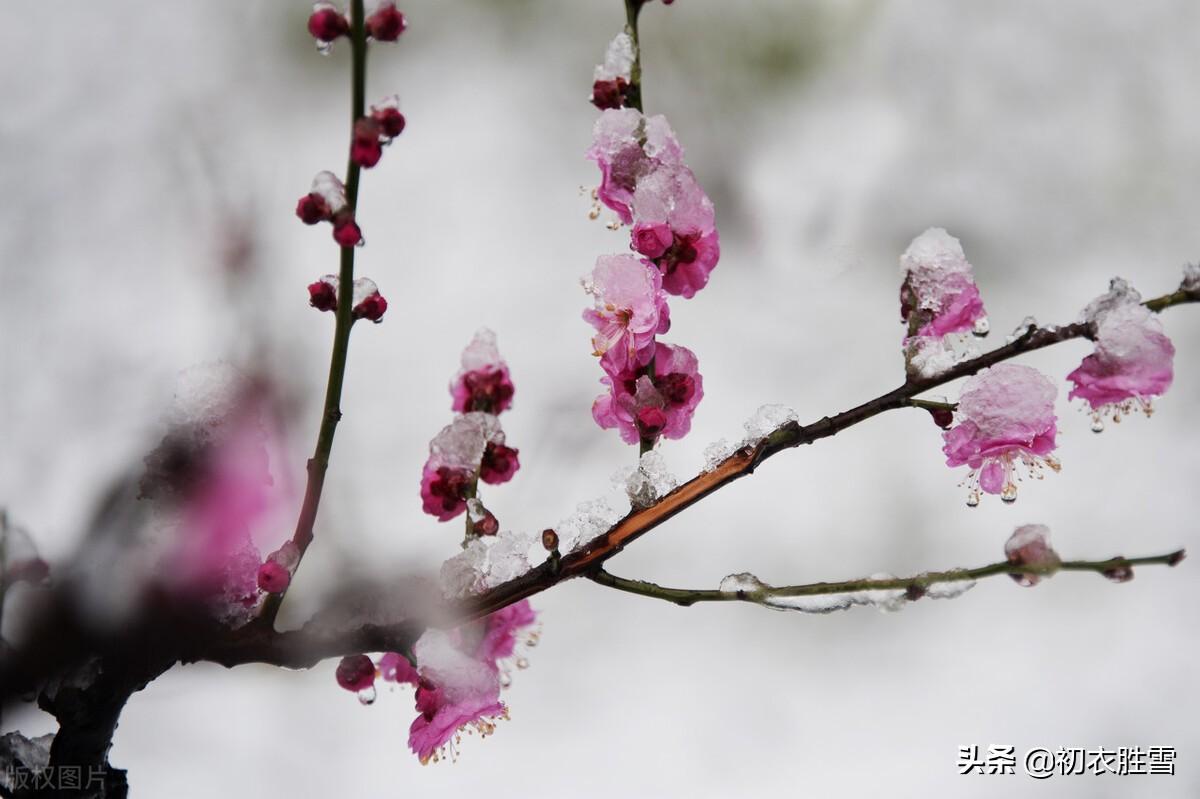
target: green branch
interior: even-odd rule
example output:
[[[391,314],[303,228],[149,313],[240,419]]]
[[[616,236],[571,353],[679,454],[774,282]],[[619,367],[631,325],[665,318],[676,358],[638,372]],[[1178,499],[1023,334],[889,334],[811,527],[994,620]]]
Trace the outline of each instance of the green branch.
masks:
[[[1183,549],[1162,555],[1134,558],[1117,557],[1098,561],[1079,560],[1044,566],[1020,565],[1005,561],[970,569],[955,569],[938,572],[928,572],[905,578],[865,579],[776,587],[764,585],[750,590],[725,591],[718,589],[684,589],[664,587],[650,582],[621,578],[601,569],[588,575],[595,583],[614,589],[670,602],[682,606],[688,606],[700,602],[720,602],[739,601],[775,607],[781,607],[771,599],[848,594],[868,591],[903,590],[905,600],[914,601],[924,596],[931,585],[971,581],[1002,574],[1015,575],[1050,576],[1059,571],[1089,571],[1115,578],[1138,565],[1177,565],[1186,556]]]

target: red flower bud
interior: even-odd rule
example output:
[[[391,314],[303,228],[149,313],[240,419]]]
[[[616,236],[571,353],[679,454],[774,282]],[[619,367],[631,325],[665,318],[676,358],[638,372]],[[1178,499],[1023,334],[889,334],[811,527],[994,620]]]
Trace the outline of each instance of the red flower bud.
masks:
[[[333,237],[337,243],[343,247],[357,246],[362,240],[361,231],[354,219],[352,212],[338,214],[333,221]]]
[[[375,40],[383,42],[395,42],[407,27],[406,19],[402,13],[398,11],[393,2],[386,2],[365,20],[366,33]]]
[[[372,108],[372,118],[379,124],[382,134],[386,138],[394,138],[402,133],[406,124],[405,118],[395,107]]]
[[[342,36],[347,36],[351,30],[348,20],[332,6],[325,3],[318,3],[310,17],[307,25],[309,33],[319,42],[328,43]]]
[[[336,287],[325,278],[308,285],[308,289],[310,296],[310,305],[320,311],[336,311],[337,301]]]
[[[359,319],[364,318],[377,323],[381,320],[387,309],[388,304],[385,298],[377,292],[369,295],[354,307],[353,312],[354,319]]]
[[[313,225],[331,218],[331,211],[327,202],[320,194],[311,193],[299,198],[296,209],[296,215],[305,225]]]

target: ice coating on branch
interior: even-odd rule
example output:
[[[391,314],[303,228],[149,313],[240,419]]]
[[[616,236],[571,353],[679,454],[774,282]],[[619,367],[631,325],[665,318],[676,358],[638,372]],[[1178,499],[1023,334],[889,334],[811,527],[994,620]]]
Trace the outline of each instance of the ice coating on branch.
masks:
[[[619,506],[604,496],[595,500],[579,503],[575,513],[559,522],[554,528],[558,535],[560,549],[564,554],[579,549],[607,531],[628,513],[629,508]]]
[[[930,583],[925,588],[924,596],[933,599],[952,599],[961,596],[977,585],[974,579]]]
[[[1183,278],[1180,287],[1182,290],[1190,292],[1200,292],[1200,263],[1186,263],[1183,268]]]
[[[645,508],[653,504],[678,486],[678,480],[669,470],[661,454],[655,450],[651,450],[641,455],[637,468],[627,468],[619,471],[614,476],[614,482],[622,486],[630,502],[633,509]]]
[[[595,355],[601,357],[601,365],[608,374],[615,375],[631,372],[647,364],[654,355],[656,334],[668,332],[670,322],[660,271],[647,262],[632,255],[610,255],[599,257],[589,280],[584,281],[585,289],[596,298],[594,308],[585,310],[582,317],[597,330],[592,340]]]
[[[1061,563],[1059,556],[1051,547],[1049,541],[1050,529],[1044,524],[1027,524],[1017,527],[1004,546],[1006,558],[1009,563],[1019,566],[1030,566],[1040,569],[1049,569],[1048,573],[1043,574],[1027,573],[1010,573],[1011,577],[1021,586],[1032,586],[1037,584],[1043,576],[1051,576]]]
[[[1093,417],[1093,431],[1103,430],[1103,416],[1110,416],[1116,422],[1139,406],[1148,416],[1152,410],[1152,399],[1167,392],[1173,381],[1173,361],[1175,350],[1157,315],[1141,304],[1135,298],[1124,303],[1108,305],[1095,320],[1095,348],[1067,378],[1074,386],[1067,398],[1082,398],[1090,405]]]
[[[587,157],[597,163],[601,172],[601,182],[597,192],[598,199],[618,214],[623,223],[632,223],[631,205],[635,188],[642,178],[661,167],[682,165],[683,151],[665,118],[661,116],[645,117],[634,108],[605,109],[594,126],[592,145],[587,152]]]
[[[689,298],[705,286],[720,257],[719,235],[716,230],[713,205],[689,168],[680,164],[660,168],[638,180],[633,197],[631,247],[652,261],[663,272],[663,287],[668,293]]]
[[[501,530],[497,535],[472,539],[466,548],[443,563],[440,575],[443,592],[448,598],[458,598],[476,594],[509,581],[529,571],[532,564],[530,552],[540,553],[544,560],[545,553],[540,551],[540,536],[536,538],[529,534]]]
[[[798,422],[799,417],[796,410],[785,405],[773,404],[767,404],[760,407],[751,418],[744,423],[745,436],[740,446],[749,446],[757,444],[768,436],[778,428],[789,422]]]
[[[1022,365],[1002,363],[981,371],[965,383],[956,412],[957,425],[943,434],[947,466],[969,465],[970,471],[965,482],[970,488],[968,504],[978,504],[980,488],[987,493],[998,494],[1007,502],[1015,501],[1017,491],[1015,466],[1022,463],[1037,478],[1041,478],[1041,465],[1057,471],[1060,466],[1050,453],[1055,449],[1056,421],[1053,404],[1058,390],[1047,378],[1035,369]]]
[[[487,567],[489,544],[485,538],[475,538],[460,552],[447,560],[442,564],[440,575],[443,592],[448,598],[458,598],[483,591],[486,587],[484,580]]]
[[[942,337],[920,336],[909,337],[906,341],[906,355],[908,372],[915,377],[927,379],[937,377],[960,363],[977,357],[980,353],[979,347],[975,344],[972,336],[961,334],[948,334]]]
[[[722,438],[706,446],[703,452],[704,463],[703,472],[711,472],[740,448],[739,444],[729,442],[726,438]]]
[[[515,389],[506,363],[499,353],[495,334],[489,328],[480,328],[462,354],[461,368],[451,382],[452,409],[457,412],[480,411],[498,414],[511,407],[512,399]]]
[[[1131,305],[1140,304],[1142,299],[1141,294],[1124,279],[1119,277],[1115,277],[1110,280],[1108,291],[1091,301],[1081,312],[1079,321],[1095,326],[1100,324],[1108,313],[1116,309]]]
[[[745,572],[728,575],[722,579],[719,585],[719,590],[724,593],[731,594],[750,594],[767,588],[768,586],[751,573]]]
[[[620,77],[629,82],[631,70],[635,59],[635,48],[632,38],[623,31],[615,36],[607,46],[603,63],[596,66],[594,72],[594,81],[610,81]]]
[[[698,370],[698,361],[695,355],[685,347],[657,342],[655,349],[655,372],[653,378],[633,372],[605,376],[600,380],[609,390],[594,400],[592,414],[598,425],[605,429],[617,428],[625,443],[654,442],[659,435],[671,439],[680,439],[690,431],[692,415],[703,396],[703,379]]]
[[[496,538],[488,553],[487,571],[484,577],[484,585],[489,588],[499,585],[525,573],[531,568],[528,554],[534,543],[534,537],[528,534],[503,531]]]

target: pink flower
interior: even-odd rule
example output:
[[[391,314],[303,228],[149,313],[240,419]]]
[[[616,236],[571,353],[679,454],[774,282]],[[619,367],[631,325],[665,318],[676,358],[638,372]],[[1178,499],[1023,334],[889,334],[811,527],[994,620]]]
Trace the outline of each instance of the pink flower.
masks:
[[[395,94],[386,98],[376,105],[371,106],[371,116],[379,125],[381,136],[388,141],[400,135],[406,126],[406,119],[399,110],[399,98]]]
[[[353,287],[352,302],[352,318],[357,319],[366,319],[376,323],[380,322],[388,306],[386,299],[380,294],[375,283],[367,277],[355,278]]]
[[[630,87],[632,65],[635,59],[635,48],[631,37],[626,32],[620,32],[610,43],[607,48],[604,62],[595,68],[591,102],[600,110],[621,108],[626,104],[628,91]]]
[[[901,316],[915,331],[915,335],[940,337],[950,333],[971,332],[986,325],[986,313],[972,274],[971,264],[967,260],[960,241],[941,228],[930,228],[912,241],[900,260],[904,282],[901,289]]]
[[[338,38],[349,34],[350,28],[348,20],[331,4],[324,2],[317,2],[307,24],[308,31],[321,45],[327,45]]]
[[[1039,524],[1027,524],[1017,528],[1005,544],[1005,555],[1009,563],[1018,566],[1029,566],[1048,571],[1047,576],[1059,567],[1061,562],[1059,557],[1049,544],[1049,527]],[[1010,576],[1021,586],[1032,586],[1038,583],[1043,575],[1032,573],[1011,572]]]
[[[366,32],[371,38],[381,42],[395,42],[407,27],[406,19],[403,13],[397,10],[394,3],[389,0],[379,3],[376,10],[367,16],[364,23]]]
[[[607,375],[601,380],[609,389],[608,393],[600,395],[593,404],[593,419],[604,429],[618,428],[625,443],[652,442],[660,435],[673,439],[680,439],[690,431],[691,417],[703,396],[703,381],[696,356],[685,347],[658,342],[655,351],[655,374],[653,378],[627,373],[615,376]]]
[[[632,221],[630,206],[633,200],[634,191],[640,179],[663,166],[682,165],[682,149],[665,118],[661,116],[645,117],[634,108],[604,110],[594,126],[592,147],[587,152],[587,158],[596,162],[601,171],[601,182],[597,192],[598,199],[617,213],[626,225]]]
[[[669,293],[690,298],[705,285],[719,258],[720,250],[712,203],[687,167],[676,165],[658,169],[640,180],[635,188],[632,206],[634,224],[631,247],[655,263],[663,273],[663,287]]]
[[[414,648],[420,679],[416,694],[416,707],[420,714],[410,727],[409,746],[423,763],[440,759],[442,749],[463,727],[471,726],[484,737],[494,731],[494,719],[507,716],[506,708],[499,700],[500,684],[497,673],[491,666],[461,651],[450,636],[440,631],[429,631],[419,639]]]
[[[610,375],[632,371],[648,363],[653,355],[655,336],[668,330],[670,323],[665,294],[662,290],[662,277],[657,268],[642,259],[629,255],[599,256],[587,289],[595,298],[595,307],[584,311],[583,318],[595,327],[598,332],[592,339],[594,354],[601,357],[601,365]]]
[[[466,508],[466,501],[473,488],[487,445],[504,445],[504,434],[495,415],[481,412],[471,412],[458,417],[430,442],[430,455],[423,469],[420,492],[424,511],[443,522],[460,515]]]
[[[310,306],[320,311],[335,311],[337,304],[337,291],[338,279],[336,275],[327,275],[307,286],[310,297]]]
[[[511,407],[514,388],[506,362],[499,354],[494,333],[485,327],[478,331],[469,345],[464,349],[461,361],[462,367],[451,383],[452,409],[458,412],[481,411],[498,414]]]
[[[379,121],[371,117],[362,117],[354,123],[352,136],[350,157],[353,162],[364,168],[371,168],[378,163],[382,155],[382,127]]]
[[[290,584],[291,575],[285,567],[276,562],[268,560],[259,567],[256,578],[258,588],[267,593],[283,593]]]
[[[479,476],[486,483],[495,485],[504,483],[512,479],[519,467],[518,450],[504,445],[489,442],[484,451],[480,465]]]
[[[381,678],[389,682],[418,684],[419,680],[418,672],[408,659],[399,653],[389,652],[382,656],[377,665],[377,669]]]
[[[1054,402],[1057,392],[1053,383],[1035,369],[1020,365],[1001,363],[978,373],[965,383],[957,410],[958,425],[943,434],[947,465],[953,467],[965,464],[971,468],[966,481],[972,488],[967,504],[974,505],[979,501],[979,488],[988,493],[998,494],[1007,502],[1015,501],[1017,490],[1014,480],[1014,464],[1022,463],[1039,478],[1042,464],[1056,471],[1060,466],[1050,454],[1055,449],[1056,421]]]
[[[1149,415],[1153,398],[1166,392],[1172,383],[1174,348],[1156,315],[1135,300],[1106,310],[1095,322],[1097,346],[1067,378],[1074,384],[1068,399],[1079,397],[1087,401],[1093,412],[1094,428],[1098,431],[1103,428],[1102,415],[1111,414],[1115,422],[1138,405]]]
[[[332,213],[326,201],[320,194],[310,193],[300,198],[297,204],[296,215],[305,225],[314,225],[322,221],[327,221],[332,218]]]
[[[335,676],[339,686],[347,690],[355,692],[363,691],[373,686],[376,678],[376,668],[371,658],[364,654],[343,657],[335,671]]]
[[[533,626],[536,620],[536,613],[532,608],[528,600],[522,600],[489,615],[485,620],[485,631],[475,653],[476,658],[495,669],[499,669],[499,662],[513,656],[522,631]]]

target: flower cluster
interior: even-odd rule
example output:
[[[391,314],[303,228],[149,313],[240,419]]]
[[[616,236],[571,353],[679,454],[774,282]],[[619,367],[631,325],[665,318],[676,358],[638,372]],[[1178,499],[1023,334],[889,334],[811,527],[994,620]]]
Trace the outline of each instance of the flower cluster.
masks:
[[[1157,316],[1140,302],[1140,294],[1118,277],[1112,281],[1108,292],[1092,302],[1084,312],[1082,320],[1092,326],[1096,345],[1093,353],[1085,357],[1080,365],[1066,377],[1074,386],[1067,398],[1082,398],[1090,407],[1095,432],[1103,430],[1103,417],[1109,416],[1116,422],[1139,406],[1148,416],[1152,410],[1152,399],[1165,393],[1173,381],[1174,347]]]
[[[914,239],[900,259],[903,280],[900,292],[901,319],[908,325],[903,344],[909,374],[916,376],[931,377],[953,366],[956,361],[973,354],[965,345],[964,333],[984,336],[989,328],[982,300],[960,241],[941,228],[930,228]]]
[[[366,319],[376,323],[380,322],[388,306],[387,300],[380,294],[375,283],[367,278],[356,278],[353,284],[351,314],[353,320]],[[336,311],[338,300],[338,289],[339,281],[337,275],[326,275],[308,286],[310,305],[320,311]]]
[[[495,485],[511,480],[519,468],[518,450],[508,446],[497,415],[511,406],[514,389],[507,365],[498,352],[494,332],[481,328],[463,352],[461,369],[450,383],[452,409],[460,414],[430,442],[430,454],[423,468],[420,492],[424,511],[442,521],[449,521],[467,510],[470,502],[476,507],[470,518],[473,535],[495,535],[499,528],[495,518],[478,500],[478,481]]]
[[[463,731],[485,737],[495,730],[495,720],[507,718],[507,708],[500,700],[500,691],[512,681],[507,665],[514,661],[519,669],[529,664],[518,650],[536,645],[538,634],[533,628],[537,616],[525,599],[475,622],[448,632],[429,630],[417,641],[410,654],[385,653],[376,661],[364,654],[343,658],[335,673],[339,686],[356,693],[365,705],[376,700],[376,680],[414,687],[417,716],[410,727],[409,746],[423,764],[442,759],[448,751],[453,758]]]
[[[313,10],[308,21],[308,31],[317,42],[318,50],[323,54],[328,54],[331,50],[333,42],[340,38],[350,36],[352,28],[348,15],[340,11],[330,3],[322,1],[314,4]],[[395,42],[408,26],[404,14],[399,12],[391,0],[376,1],[370,8],[364,20],[364,32],[372,39],[383,42]]]
[[[662,437],[676,439],[685,435],[704,391],[696,357],[689,349],[657,340],[670,329],[668,294],[689,299],[705,286],[720,254],[713,205],[683,160],[683,150],[664,116],[645,117],[638,109],[623,107],[630,80],[629,70],[637,57],[630,37],[620,33],[609,46],[604,63],[597,67],[592,101],[602,109],[587,157],[597,163],[602,177],[594,197],[616,213],[620,223],[630,226],[630,254],[600,256],[591,274],[583,280],[584,289],[594,298],[594,306],[584,311],[583,318],[596,329],[591,342],[604,374],[601,381],[607,390],[593,403],[593,418],[603,429],[617,429],[623,440],[649,450]]]

